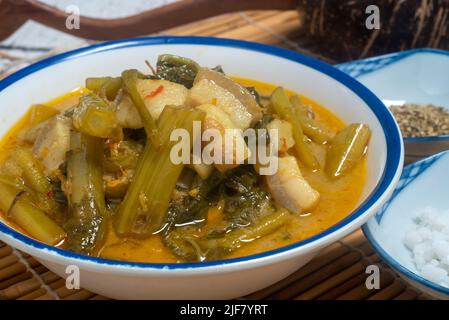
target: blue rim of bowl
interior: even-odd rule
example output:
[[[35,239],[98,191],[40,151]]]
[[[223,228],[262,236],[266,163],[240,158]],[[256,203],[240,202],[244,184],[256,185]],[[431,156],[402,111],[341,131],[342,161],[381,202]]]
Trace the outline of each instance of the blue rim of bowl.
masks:
[[[302,64],[326,75],[347,87],[366,103],[382,125],[387,145],[387,151],[385,168],[381,178],[376,187],[362,204],[346,217],[320,233],[298,242],[276,249],[243,257],[204,262],[178,263],[150,263],[132,262],[99,258],[80,254],[54,247],[37,241],[16,231],[0,221],[0,231],[21,242],[38,249],[48,251],[67,258],[81,260],[109,266],[161,269],[182,269],[201,268],[222,265],[227,265],[264,258],[292,250],[328,236],[352,222],[364,214],[385,192],[394,180],[397,173],[401,168],[401,158],[403,147],[399,130],[392,115],[380,100],[369,90],[356,80],[343,72],[328,64],[289,50],[263,44],[238,40],[209,37],[198,37],[188,36],[184,37],[166,36],[159,37],[145,37],[101,43],[60,54],[38,62],[20,70],[0,81],[0,92],[5,88],[28,75],[52,65],[95,53],[130,47],[158,45],[197,45],[229,47],[262,53],[278,57]]]
[[[385,250],[383,248],[376,240],[369,227],[368,222],[362,226],[362,230],[365,236],[370,244],[381,257],[389,265],[395,270],[399,273],[403,274],[408,278],[420,284],[430,288],[435,291],[449,296],[449,288],[442,286],[424,278],[418,274],[410,270],[402,265]],[[435,157],[441,158],[441,156],[445,154],[449,154],[449,151],[444,151],[409,165],[410,166],[416,166],[420,163],[428,160]],[[407,189],[403,189],[400,193],[406,190]],[[391,201],[395,201],[392,198]],[[400,195],[398,193],[396,196]]]
[[[381,70],[397,62],[416,54],[432,54],[446,56],[449,58],[449,51],[439,49],[429,48],[419,48],[415,49],[392,53],[369,58],[356,60],[336,65],[337,68],[341,68],[343,69],[349,66],[353,65],[364,64],[364,63],[368,64],[372,63],[376,61],[389,60],[389,62],[373,69],[368,71],[364,71],[356,75],[355,78],[357,79],[368,74]],[[404,142],[429,142],[436,141],[449,140],[449,135],[439,135],[441,136],[419,137],[415,137],[403,138]]]

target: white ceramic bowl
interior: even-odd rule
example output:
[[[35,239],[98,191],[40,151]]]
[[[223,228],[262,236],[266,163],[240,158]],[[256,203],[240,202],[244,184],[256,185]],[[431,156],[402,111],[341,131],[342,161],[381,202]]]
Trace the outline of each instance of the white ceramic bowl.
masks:
[[[448,210],[449,182],[449,152],[443,152],[412,164],[404,168],[402,176],[391,199],[383,205],[382,209],[362,228],[369,241],[382,258],[408,282],[430,296],[441,299],[449,299],[449,289],[422,277],[413,262],[411,253],[404,244],[405,235],[414,225],[413,219],[417,211],[423,210],[427,207],[435,208],[440,213]]]
[[[347,122],[361,122],[369,124],[373,132],[368,155],[368,171],[366,185],[357,208],[343,220],[317,235],[297,243],[275,250],[241,258],[210,262],[177,264],[136,263],[108,260],[84,256],[45,245],[31,239],[0,222],[0,239],[9,244],[33,256],[52,271],[64,277],[66,266],[77,265],[81,272],[81,286],[96,293],[119,299],[169,298],[176,299],[194,299],[198,298],[215,299],[239,297],[275,283],[301,267],[316,255],[321,249],[358,228],[371,217],[390,196],[401,174],[403,157],[403,147],[399,130],[389,111],[371,92],[358,82],[334,67],[291,51],[255,43],[225,39],[194,37],[158,37],[134,39],[96,45],[55,56],[32,65],[0,81],[0,137],[26,112],[31,104],[46,101],[82,85],[87,76],[118,75],[123,69],[132,68],[145,69],[144,60],[155,61],[160,53],[170,53],[192,58],[204,66],[214,66],[221,63],[226,73],[277,84],[304,94],[333,111]]]

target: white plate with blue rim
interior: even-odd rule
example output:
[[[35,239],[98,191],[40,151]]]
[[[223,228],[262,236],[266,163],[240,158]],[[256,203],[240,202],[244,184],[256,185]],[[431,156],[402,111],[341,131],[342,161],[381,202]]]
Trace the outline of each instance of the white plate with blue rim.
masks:
[[[449,52],[435,49],[416,49],[346,63],[336,66],[341,70],[356,78],[375,93],[387,106],[396,105],[402,105],[406,103],[431,104],[449,109]],[[449,150],[449,135],[444,136],[409,138],[404,138],[405,156],[405,164],[410,163],[445,150]]]
[[[401,178],[390,200],[384,204],[380,211],[363,226],[364,233],[370,243],[381,257],[404,279],[413,286],[432,297],[442,299],[449,299],[449,287],[445,287],[422,276],[418,270],[413,260],[411,251],[405,245],[406,234],[414,227],[416,213],[430,207],[434,208],[435,214],[447,214],[449,207],[449,169],[449,152],[447,151],[432,156],[409,165],[404,168]]]
[[[443,215],[449,208],[449,156],[449,152],[439,152],[449,149],[449,136],[439,136],[435,137],[409,138],[404,139],[406,162],[414,162],[404,168],[400,181],[397,186],[390,201],[384,204],[381,210],[363,226],[363,230],[368,240],[382,258],[406,281],[432,297],[443,299],[449,299],[449,288],[424,278],[417,269],[413,261],[412,254],[404,244],[406,233],[413,227],[416,213],[430,206]],[[341,70],[355,77],[374,92],[387,105],[402,105],[406,103],[427,104],[432,104],[449,108],[449,52],[431,49],[418,49],[350,62],[336,66]],[[416,162],[420,157],[425,159]]]

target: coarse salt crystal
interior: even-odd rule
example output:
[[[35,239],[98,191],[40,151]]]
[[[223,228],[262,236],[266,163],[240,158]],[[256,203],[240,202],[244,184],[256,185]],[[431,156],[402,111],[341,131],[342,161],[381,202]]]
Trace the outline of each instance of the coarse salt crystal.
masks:
[[[420,273],[423,277],[438,284],[449,287],[449,210],[441,212],[431,207],[427,207],[417,212],[413,220],[415,224],[406,234],[404,238],[404,244],[411,252],[413,262]]]

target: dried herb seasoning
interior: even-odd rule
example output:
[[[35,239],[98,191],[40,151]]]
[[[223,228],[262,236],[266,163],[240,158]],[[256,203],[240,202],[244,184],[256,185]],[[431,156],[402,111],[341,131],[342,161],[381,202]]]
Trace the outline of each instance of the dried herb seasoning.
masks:
[[[401,131],[404,138],[413,137],[421,137],[445,135],[449,135],[449,111],[445,108],[432,105],[405,104],[401,106],[391,106],[390,109],[399,125]]]

